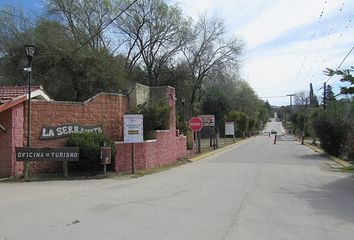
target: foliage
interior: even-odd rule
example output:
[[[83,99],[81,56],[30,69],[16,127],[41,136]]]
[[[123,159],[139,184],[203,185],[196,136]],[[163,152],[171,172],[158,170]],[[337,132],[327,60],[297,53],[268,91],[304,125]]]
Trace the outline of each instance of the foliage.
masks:
[[[160,101],[161,102],[156,102],[146,103],[139,105],[135,108],[132,109],[128,112],[131,114],[143,114],[144,139],[148,139],[149,137],[149,132],[155,130],[165,130],[169,129],[170,109],[170,108],[166,102]]]
[[[229,109],[229,102],[227,98],[223,93],[222,91],[217,88],[212,88],[207,90],[202,100],[201,105],[201,109],[203,114],[206,114],[215,115],[215,122],[217,126],[221,126],[225,115],[226,115]]]
[[[320,141],[322,148],[327,152],[335,156],[339,156],[343,152],[345,145],[347,141],[349,127],[348,123],[343,116],[344,111],[343,107],[337,104],[333,104],[325,111],[320,112],[318,117],[314,120],[313,125],[315,131]]]
[[[235,135],[239,137],[245,137],[245,135],[248,129],[248,122],[249,117],[246,113],[242,112],[234,111],[230,111],[227,117],[228,122],[229,121],[233,121],[236,124]]]
[[[353,70],[354,72],[354,67],[352,66],[351,68],[347,69],[339,69],[335,71],[335,70],[328,68],[326,68],[325,73],[326,75],[331,76],[337,75],[341,76],[341,77],[340,81],[350,83],[350,86],[345,87],[341,87],[341,94],[354,94],[354,77],[352,74]]]
[[[80,147],[80,157],[79,162],[75,162],[71,163],[70,167],[74,169],[70,170],[81,171],[97,171],[101,169],[100,158],[100,147],[103,146],[105,141],[107,147],[111,147],[112,154],[112,158],[114,158],[116,150],[115,144],[107,137],[102,134],[91,132],[87,132],[85,133],[81,133],[70,135],[66,143],[66,147]]]

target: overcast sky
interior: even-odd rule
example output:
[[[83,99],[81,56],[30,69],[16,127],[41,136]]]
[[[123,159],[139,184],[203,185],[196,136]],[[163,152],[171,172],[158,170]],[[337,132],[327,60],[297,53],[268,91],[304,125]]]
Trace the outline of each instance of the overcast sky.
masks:
[[[284,105],[289,103],[289,99],[285,95],[309,90],[309,83],[313,83],[315,93],[328,78],[323,73],[326,67],[336,69],[350,50],[354,45],[354,0],[218,0],[169,0],[170,2],[179,4],[185,14],[196,20],[200,14],[206,14],[210,16],[218,16],[224,20],[229,36],[238,36],[245,41],[246,47],[242,56],[241,71],[242,78],[247,81],[260,97],[268,97],[269,102],[274,105]],[[15,3],[26,9],[39,9],[41,0],[0,0],[0,3]],[[333,86],[335,94],[339,92],[339,86],[344,84],[339,81],[339,77],[332,77],[328,83]],[[354,65],[354,50],[343,64],[341,68],[348,68]]]

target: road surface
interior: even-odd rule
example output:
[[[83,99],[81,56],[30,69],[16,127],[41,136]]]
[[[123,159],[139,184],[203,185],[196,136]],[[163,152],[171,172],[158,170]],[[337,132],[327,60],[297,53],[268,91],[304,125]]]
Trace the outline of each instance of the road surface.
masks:
[[[17,183],[0,183],[0,240],[82,239],[157,240],[214,240],[223,239],[234,240],[307,239],[352,240],[354,231],[354,181],[352,175],[331,171],[328,164],[333,163],[294,141],[281,141],[274,145],[272,139],[267,136],[260,136],[247,140],[239,145],[200,161],[155,174],[138,178],[72,181],[60,181]]]

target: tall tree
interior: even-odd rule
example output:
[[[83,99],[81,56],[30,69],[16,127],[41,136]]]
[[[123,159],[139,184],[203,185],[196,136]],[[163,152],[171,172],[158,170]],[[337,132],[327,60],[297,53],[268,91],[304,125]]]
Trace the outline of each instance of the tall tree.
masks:
[[[89,40],[88,47],[95,50],[108,50],[110,42],[109,37],[105,35],[103,31],[99,31],[110,21],[112,14],[112,0],[46,0],[49,13],[56,15],[64,22],[77,46],[79,46]]]
[[[327,85],[326,92],[326,97],[327,103],[329,103],[335,101],[336,101],[336,99],[331,85]]]
[[[317,107],[319,105],[318,100],[316,96],[315,94],[314,96],[313,87],[312,83],[310,83],[310,87],[309,98],[309,102],[310,106]]]
[[[228,40],[225,39],[225,28],[223,22],[219,19],[215,18],[209,19],[202,15],[194,27],[192,39],[182,50],[185,57],[185,63],[188,67],[190,79],[190,84],[191,94],[189,97],[189,111],[194,112],[194,103],[201,98],[200,94],[202,89],[203,84],[207,78],[207,77],[216,72],[227,71],[231,72],[237,70],[239,57],[242,49],[243,44],[239,39],[235,38]]]
[[[129,9],[126,12],[122,17],[116,20],[115,25],[116,29],[123,35],[123,45],[126,50],[126,63],[128,70],[138,66],[146,72],[146,81],[148,85],[153,86],[159,85],[161,81],[160,77],[163,71],[171,65],[175,56],[186,43],[189,39],[190,25],[190,21],[185,19],[182,15],[181,11],[177,6],[169,5],[164,0],[140,0]],[[121,2],[126,5],[127,0]]]

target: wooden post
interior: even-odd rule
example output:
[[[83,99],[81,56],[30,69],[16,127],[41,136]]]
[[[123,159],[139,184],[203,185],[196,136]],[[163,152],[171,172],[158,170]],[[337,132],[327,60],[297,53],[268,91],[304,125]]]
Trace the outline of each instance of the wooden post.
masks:
[[[198,131],[197,134],[198,148],[198,154],[202,153],[201,152],[201,140],[200,131]]]
[[[63,169],[64,177],[67,178],[68,176],[68,162],[67,161],[63,161]]]
[[[135,147],[134,143],[132,143],[131,148],[131,162],[132,174],[135,174],[135,169],[134,165],[135,159]]]

